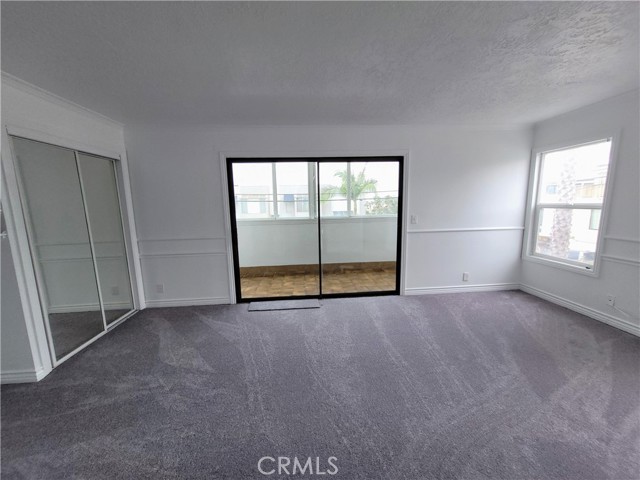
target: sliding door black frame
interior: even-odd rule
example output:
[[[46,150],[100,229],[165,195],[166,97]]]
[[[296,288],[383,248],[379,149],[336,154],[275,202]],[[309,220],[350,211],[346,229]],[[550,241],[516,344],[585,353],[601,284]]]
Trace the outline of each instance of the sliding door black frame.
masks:
[[[363,297],[370,296],[400,295],[402,247],[404,180],[404,156],[341,156],[339,157],[287,157],[227,158],[226,163],[232,244],[232,248],[234,268],[234,278],[236,298],[236,303],[247,303],[253,301],[264,301],[294,299]],[[233,174],[233,165],[245,163],[293,163],[308,162],[316,163],[316,217],[318,228],[318,245],[319,291],[318,295],[309,295],[242,298],[239,257],[237,223]],[[395,289],[371,292],[355,292],[326,294],[322,292],[322,256],[320,200],[320,184],[319,171],[321,163],[336,163],[339,162],[398,162],[398,199],[396,257],[396,274]]]

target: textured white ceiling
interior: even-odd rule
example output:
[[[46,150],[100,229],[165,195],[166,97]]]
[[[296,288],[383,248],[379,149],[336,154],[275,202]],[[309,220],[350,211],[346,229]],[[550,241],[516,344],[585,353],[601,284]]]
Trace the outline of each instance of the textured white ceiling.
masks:
[[[243,125],[446,123],[469,124],[487,123],[504,124],[536,121],[639,87],[639,5],[635,2],[432,2],[318,3],[242,2],[232,3],[186,2],[2,2],[2,70],[121,122],[184,123]]]

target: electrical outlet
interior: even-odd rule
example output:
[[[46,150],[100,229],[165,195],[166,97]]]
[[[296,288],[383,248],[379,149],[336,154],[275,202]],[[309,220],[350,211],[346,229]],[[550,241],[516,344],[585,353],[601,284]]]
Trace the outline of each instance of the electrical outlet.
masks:
[[[469,273],[467,272],[463,272],[462,279],[462,280],[466,282],[467,281],[469,280]]]
[[[164,293],[164,284],[157,284],[156,287],[156,292],[159,293]]]
[[[616,297],[613,295],[609,294],[608,296],[607,294],[607,305],[611,307],[614,307],[615,305],[615,301]]]
[[[418,223],[417,216],[418,215],[411,215],[410,218],[410,223],[412,224],[416,224]]]
[[[120,294],[119,287],[117,286],[112,286],[111,288],[111,292],[112,296],[118,296]]]

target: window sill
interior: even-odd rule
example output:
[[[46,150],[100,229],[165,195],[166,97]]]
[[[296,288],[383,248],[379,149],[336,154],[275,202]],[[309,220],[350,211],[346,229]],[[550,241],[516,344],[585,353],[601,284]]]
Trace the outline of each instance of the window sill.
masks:
[[[596,265],[597,265],[597,259],[593,267],[588,268],[585,266],[576,265],[559,260],[555,260],[550,258],[538,256],[537,255],[525,254],[522,260],[564,270],[583,275],[594,278],[599,276]]]

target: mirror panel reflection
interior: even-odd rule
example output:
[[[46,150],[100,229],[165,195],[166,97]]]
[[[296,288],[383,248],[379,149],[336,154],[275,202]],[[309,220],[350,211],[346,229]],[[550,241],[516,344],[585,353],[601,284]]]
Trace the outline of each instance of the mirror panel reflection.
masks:
[[[116,179],[115,162],[110,159],[78,153],[79,170],[82,181],[86,209],[93,241],[97,271],[107,325],[110,324],[134,309],[131,287]]]
[[[17,138],[13,140],[21,184],[21,193],[30,235],[31,248],[43,310],[47,317],[56,357],[60,359],[100,333],[104,331],[104,326],[94,265],[92,257],[81,189],[74,152],[70,150],[38,142]]]

